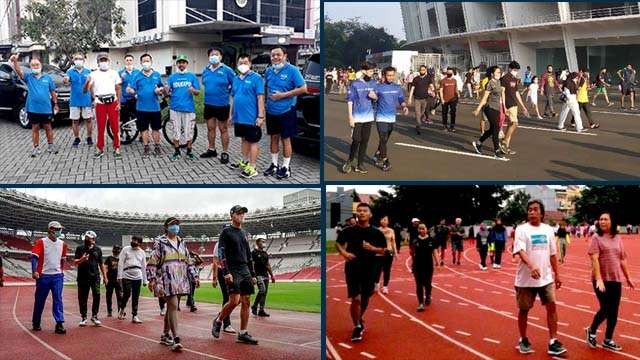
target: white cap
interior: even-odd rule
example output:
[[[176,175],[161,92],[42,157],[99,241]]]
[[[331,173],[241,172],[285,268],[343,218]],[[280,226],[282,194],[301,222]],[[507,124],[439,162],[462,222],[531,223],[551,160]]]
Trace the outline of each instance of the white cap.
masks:
[[[97,238],[97,234],[93,231],[91,230],[89,230],[85,232],[82,237],[83,239],[87,236],[88,236],[93,239],[95,239]]]
[[[52,228],[61,229],[65,227],[61,225],[60,222],[56,221],[52,221],[48,223],[48,228]]]
[[[412,218],[411,222],[420,222],[420,220],[419,219],[414,217],[415,218]]]

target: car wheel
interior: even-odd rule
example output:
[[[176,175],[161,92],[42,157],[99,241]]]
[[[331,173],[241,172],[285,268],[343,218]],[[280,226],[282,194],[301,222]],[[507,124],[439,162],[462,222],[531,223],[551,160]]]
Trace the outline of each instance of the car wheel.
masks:
[[[30,129],[31,127],[30,121],[26,110],[26,106],[23,104],[18,107],[15,111],[14,117],[20,125],[22,127],[26,129]]]

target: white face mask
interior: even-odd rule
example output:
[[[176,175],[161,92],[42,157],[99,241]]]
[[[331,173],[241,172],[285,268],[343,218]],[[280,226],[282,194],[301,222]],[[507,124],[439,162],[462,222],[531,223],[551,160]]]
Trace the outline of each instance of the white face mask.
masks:
[[[512,71],[511,72],[511,73],[513,77],[517,77],[518,71],[514,71],[516,70]]]
[[[84,60],[80,59],[76,59],[75,61],[74,59],[74,63],[75,67],[80,68],[82,68],[84,64]]]
[[[100,62],[99,65],[99,69],[103,71],[105,71],[109,69],[109,64],[110,66],[109,62]]]
[[[133,69],[133,65],[126,65],[125,68],[127,71],[132,71]]]
[[[284,63],[280,63],[278,64],[272,64],[272,66],[274,69],[275,70],[279,70],[283,68],[284,67]]]
[[[241,64],[237,66],[238,71],[242,74],[246,74],[250,69],[250,66],[245,64]]]
[[[36,68],[38,69],[31,69],[32,73],[36,75],[40,74],[41,72],[41,68]]]
[[[213,55],[209,57],[209,62],[214,65],[218,64],[220,61],[220,56],[217,55]]]
[[[182,74],[186,72],[186,68],[182,70],[179,68],[177,68],[177,73],[178,73]]]
[[[142,68],[143,70],[147,70],[151,69],[151,63],[149,62],[143,62],[142,64]]]

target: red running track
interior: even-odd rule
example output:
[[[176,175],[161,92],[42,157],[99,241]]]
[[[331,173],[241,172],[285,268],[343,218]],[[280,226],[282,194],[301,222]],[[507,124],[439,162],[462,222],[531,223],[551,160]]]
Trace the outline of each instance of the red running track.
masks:
[[[416,312],[415,284],[409,269],[409,255],[406,246],[394,262],[388,295],[375,294],[365,315],[365,330],[363,342],[355,343],[350,342],[352,326],[350,318],[342,258],[336,254],[327,257],[327,297],[326,301],[327,331],[327,359],[514,359],[546,359],[552,357],[546,354],[548,335],[544,307],[537,301],[529,316],[528,336],[535,351],[532,355],[521,355],[515,348],[519,337],[517,327],[517,310],[513,285],[516,266],[510,255],[503,256],[502,269],[482,271],[478,269],[479,257],[473,242],[467,240],[461,266],[448,264],[437,269],[433,281],[432,304],[422,313]],[[640,291],[624,287],[619,316],[614,338],[623,348],[623,352],[615,353],[601,348],[589,349],[584,340],[584,328],[589,325],[593,316],[598,309],[597,300],[591,287],[587,243],[582,239],[574,239],[569,247],[567,256],[559,271],[564,286],[556,292],[559,322],[558,337],[568,350],[564,358],[583,359],[640,359]],[[636,286],[640,288],[640,237],[625,237],[624,243],[630,258],[630,270]],[[598,341],[602,342],[605,323],[599,328]],[[449,248],[445,260],[452,261]]]
[[[31,318],[33,303],[34,287],[30,286],[0,287],[0,358],[13,360],[26,359],[137,359],[179,358],[184,359],[300,359],[317,360],[321,358],[320,314],[273,310],[270,318],[258,318],[250,315],[248,330],[261,343],[257,346],[235,343],[235,335],[222,333],[220,339],[214,339],[211,334],[212,317],[221,309],[218,305],[198,303],[198,312],[180,311],[178,331],[185,348],[181,354],[171,352],[169,348],[159,343],[164,319],[160,316],[157,299],[140,298],[139,311],[143,324],[135,324],[128,320],[106,317],[106,305],[103,293],[100,315],[103,327],[88,326],[84,328],[78,327],[79,315],[76,289],[65,288],[63,294],[67,335],[58,335],[53,332],[55,324],[51,314],[51,301],[49,296],[42,319],[42,332],[31,332]],[[239,306],[232,315],[232,327],[239,329]],[[129,300],[128,314],[131,306]]]

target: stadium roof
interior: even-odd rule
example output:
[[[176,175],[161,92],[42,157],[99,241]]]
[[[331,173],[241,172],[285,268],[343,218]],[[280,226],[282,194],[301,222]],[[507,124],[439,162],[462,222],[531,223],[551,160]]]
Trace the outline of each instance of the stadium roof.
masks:
[[[102,245],[120,244],[123,235],[139,235],[149,237],[154,237],[162,233],[164,220],[170,216],[175,216],[181,220],[181,233],[185,236],[199,237],[203,235],[210,236],[217,236],[224,225],[229,223],[229,215],[169,214],[153,214],[121,211],[121,212],[89,208],[66,204],[40,198],[11,189],[0,189],[0,227],[16,230],[35,231],[46,231],[47,223],[52,220],[60,221],[69,233],[80,234],[89,229],[97,232]],[[246,214],[244,229],[252,234],[284,232],[284,233],[320,230],[320,203],[305,205],[295,208],[280,209],[276,208],[260,209]]]

